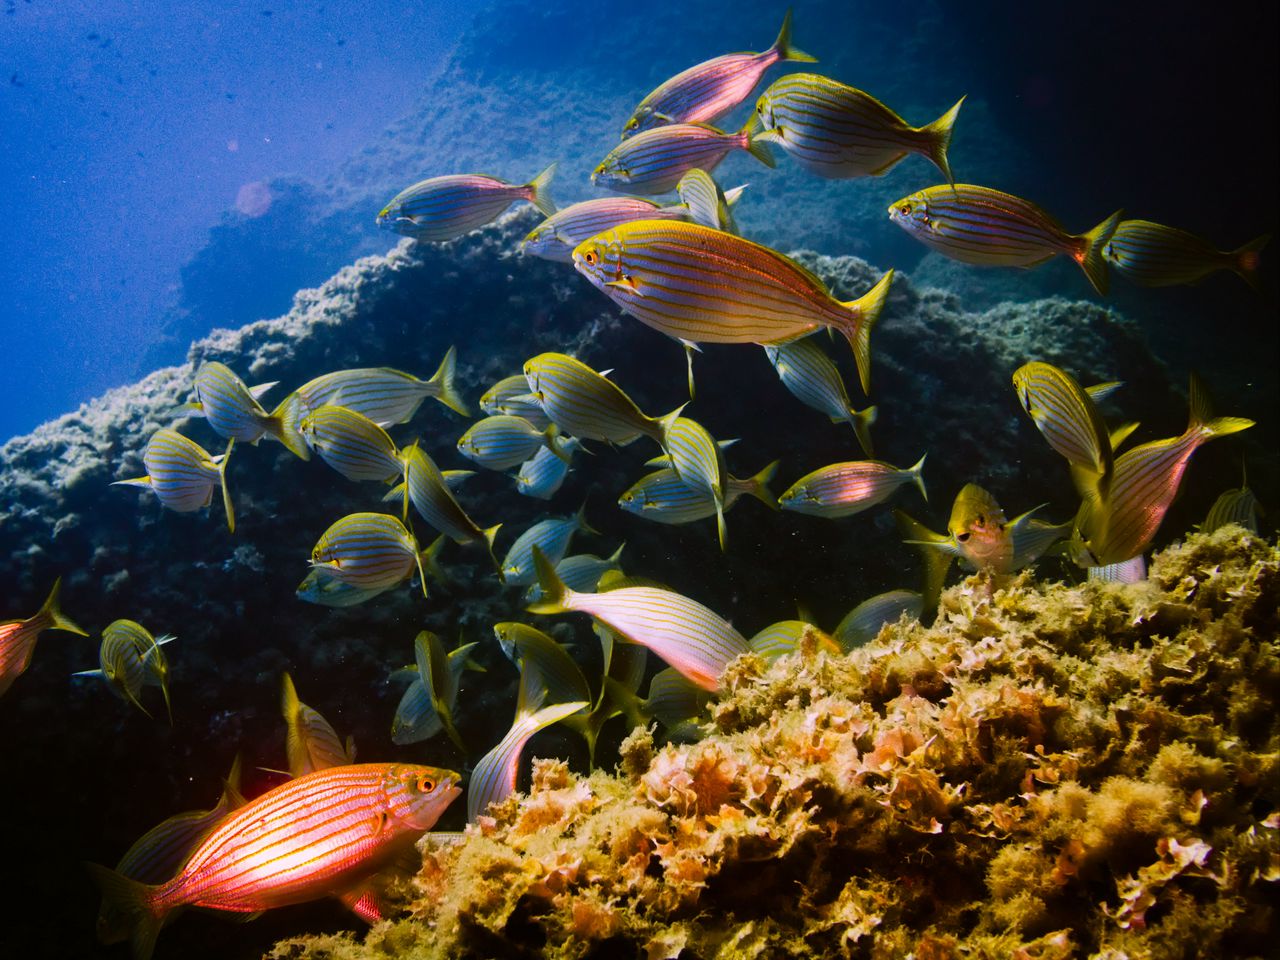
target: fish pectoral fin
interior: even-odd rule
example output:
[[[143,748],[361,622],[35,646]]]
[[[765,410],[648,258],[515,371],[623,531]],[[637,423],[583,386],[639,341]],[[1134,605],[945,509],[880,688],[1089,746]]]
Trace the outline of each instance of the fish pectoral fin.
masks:
[[[640,296],[644,295],[634,277],[629,275],[625,275],[619,279],[612,281],[607,281],[605,285],[609,287],[615,287],[628,290]]]
[[[387,812],[384,810],[378,812],[370,819],[371,831],[371,836],[378,836],[382,834],[386,827],[389,819]]]

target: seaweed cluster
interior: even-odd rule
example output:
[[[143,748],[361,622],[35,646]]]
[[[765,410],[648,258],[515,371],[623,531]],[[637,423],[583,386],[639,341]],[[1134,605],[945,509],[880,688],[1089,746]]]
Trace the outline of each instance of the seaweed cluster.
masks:
[[[976,576],[945,592],[938,622],[888,624],[874,642],[843,657],[821,653],[816,638],[771,665],[749,655],[735,662],[698,743],[658,746],[647,729],[633,730],[616,774],[578,775],[559,760],[536,760],[530,793],[510,796],[453,843],[423,839],[424,864],[407,896],[409,917],[374,927],[361,944],[342,935],[288,940],[274,948],[276,958],[439,957],[872,957],[1160,958],[1264,955],[1277,932],[1275,885],[1280,879],[1280,550],[1236,526],[1179,543],[1157,556],[1148,582],[1135,585],[1037,583],[1025,575],[998,589]]]

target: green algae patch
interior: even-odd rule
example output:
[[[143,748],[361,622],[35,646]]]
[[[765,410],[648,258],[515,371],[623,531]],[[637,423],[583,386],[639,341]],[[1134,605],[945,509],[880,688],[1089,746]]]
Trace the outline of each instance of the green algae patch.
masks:
[[[1274,944],[1280,875],[1280,551],[1264,540],[1231,526],[1158,554],[1147,582],[1135,585],[1040,583],[1023,574],[999,588],[975,576],[945,593],[935,625],[888,624],[873,643],[840,658],[820,651],[814,637],[771,666],[751,655],[734,662],[699,743],[660,745],[639,728],[624,742],[617,774],[578,775],[557,759],[535,760],[531,790],[492,808],[454,844],[423,841],[423,866],[405,894],[405,912],[362,938],[301,938],[279,944],[271,956],[286,958],[642,957],[648,960],[745,957],[980,958],[1165,958],[1266,955]]]

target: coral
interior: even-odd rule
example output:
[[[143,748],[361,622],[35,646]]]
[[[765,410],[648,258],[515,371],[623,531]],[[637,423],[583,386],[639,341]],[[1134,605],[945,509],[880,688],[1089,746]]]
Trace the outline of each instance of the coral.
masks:
[[[364,942],[298,939],[277,947],[277,957],[867,957],[1162,958],[1263,955],[1276,933],[1275,884],[1280,878],[1280,719],[1276,714],[1280,549],[1235,527],[1177,544],[1155,558],[1150,583],[1133,586],[1040,584],[1025,576],[990,595],[976,577],[947,591],[935,626],[888,624],[872,644],[838,658],[809,646],[768,666],[750,654],[736,662],[699,743],[659,746],[640,728],[627,740],[618,772],[577,775],[560,760],[536,760],[530,793],[510,797],[451,846],[426,842],[412,916],[375,929]]]

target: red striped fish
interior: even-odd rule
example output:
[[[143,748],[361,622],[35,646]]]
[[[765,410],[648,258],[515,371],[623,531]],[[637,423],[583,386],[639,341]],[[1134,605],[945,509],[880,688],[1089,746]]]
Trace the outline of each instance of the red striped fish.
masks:
[[[28,668],[36,641],[42,632],[49,629],[58,629],[88,637],[86,632],[61,613],[58,604],[60,577],[55,583],[46,601],[35,615],[24,620],[12,620],[0,623],[0,695],[4,694],[12,684]]]
[[[655,195],[673,191],[689,171],[698,168],[710,174],[733,150],[744,150],[769,167],[777,166],[773,156],[765,144],[752,142],[751,124],[736,132],[726,132],[705,124],[681,123],[650,130],[624,141],[612,150],[591,174],[594,185],[621,192]]]
[[[900,486],[914,482],[927,502],[927,494],[922,475],[922,467],[925,459],[924,455],[912,468],[898,468],[882,461],[869,460],[834,463],[809,473],[796,482],[777,499],[781,509],[824,518],[842,518],[861,512],[889,498]]]
[[[870,389],[870,333],[883,308],[894,273],[889,269],[871,290],[856,301],[838,302],[817,276],[785,256],[765,246],[696,224],[670,221],[643,220],[624,224],[581,243],[574,251],[575,268],[623,310],[666,335],[690,342],[777,344],[795,340],[824,327],[837,329],[852,346],[864,392]]]
[[[172,912],[187,905],[246,914],[349,892],[411,847],[460,793],[458,773],[419,765],[379,763],[334,767],[286,782],[230,814],[200,842],[178,874],[169,881],[154,885],[142,883],[96,864],[87,864],[107,901],[130,919],[134,960],[150,958],[159,931]]]
[[[493,220],[514,203],[523,200],[530,202],[548,217],[557,212],[549,194],[549,185],[557,165],[553,163],[525,185],[514,184],[489,176],[474,174],[440,176],[421,181],[403,190],[380,211],[376,219],[378,226],[421,241],[441,242],[455,239]]]

